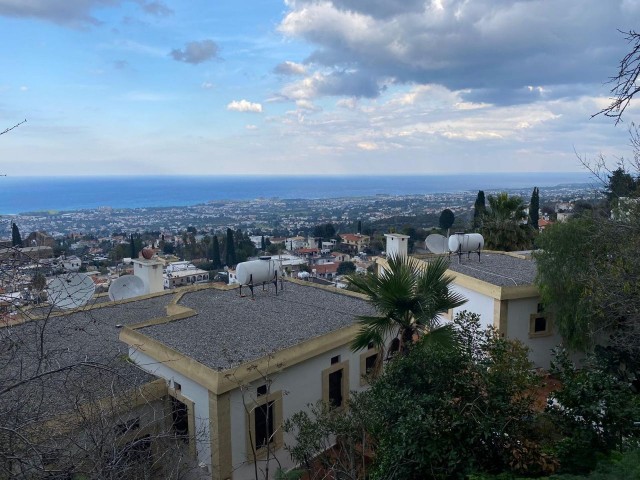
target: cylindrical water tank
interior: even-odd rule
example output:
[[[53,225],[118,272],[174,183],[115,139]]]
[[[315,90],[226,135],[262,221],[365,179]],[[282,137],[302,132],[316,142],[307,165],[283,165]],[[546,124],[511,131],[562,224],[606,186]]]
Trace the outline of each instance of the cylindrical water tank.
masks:
[[[260,258],[262,259],[239,263],[236,268],[236,273],[237,281],[242,285],[246,285],[250,283],[257,284],[264,282],[273,281],[275,273],[280,271],[280,267],[279,262],[268,257]]]
[[[478,233],[472,233],[468,234],[454,234],[449,237],[448,242],[449,251],[454,252],[471,252],[481,250],[484,245],[484,240],[482,235]]]

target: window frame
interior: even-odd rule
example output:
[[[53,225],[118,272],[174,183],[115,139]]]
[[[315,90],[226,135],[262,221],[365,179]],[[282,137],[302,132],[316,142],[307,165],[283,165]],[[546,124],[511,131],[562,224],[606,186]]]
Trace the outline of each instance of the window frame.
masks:
[[[284,446],[282,425],[283,421],[283,394],[281,389],[277,391],[261,395],[252,400],[249,404],[245,406],[247,412],[246,437],[247,458],[250,463],[266,458],[268,450],[273,454]],[[259,448],[255,447],[256,437],[256,426],[255,421],[256,419],[255,410],[268,403],[273,403],[273,430],[272,439],[269,444]]]
[[[340,410],[345,408],[349,399],[349,361],[347,360],[334,364],[322,371],[322,399],[325,404],[330,405],[329,394],[329,375],[340,370],[343,370],[342,379],[342,404],[337,407],[331,407],[334,409]]]
[[[551,336],[553,333],[553,323],[551,315],[548,313],[542,312],[538,312],[530,315],[529,324],[529,338],[537,338]],[[535,331],[536,321],[541,318],[545,319],[546,323],[544,331]]]
[[[376,378],[380,373],[382,365],[382,360],[379,356],[380,354],[380,350],[376,348],[370,348],[364,352],[360,356],[360,386],[364,386],[369,385],[368,378]],[[370,374],[367,370],[366,366],[367,360],[374,356],[378,356],[377,366],[376,366],[374,371]]]

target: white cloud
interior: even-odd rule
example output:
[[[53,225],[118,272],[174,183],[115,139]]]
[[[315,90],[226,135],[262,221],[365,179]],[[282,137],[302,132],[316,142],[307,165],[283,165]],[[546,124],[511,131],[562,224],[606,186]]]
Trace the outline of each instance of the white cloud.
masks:
[[[0,16],[24,18],[35,18],[74,28],[80,28],[99,25],[103,23],[94,13],[95,11],[106,8],[111,8],[127,3],[136,3],[145,14],[159,17],[170,15],[174,12],[162,2],[158,1],[132,0],[67,0],[56,2],[49,0],[0,0]]]
[[[567,0],[561,8],[553,8],[548,2],[539,0],[442,0],[428,2],[424,0],[291,0],[286,3],[288,11],[278,28],[284,35],[310,43],[315,49],[305,61],[308,73],[307,79],[316,89],[308,88],[307,96],[340,95],[373,98],[392,84],[439,84],[456,91],[468,89],[474,101],[508,104],[538,101],[538,96],[523,96],[523,89],[531,86],[537,95],[549,94],[549,87],[560,85],[602,84],[615,70],[615,63],[624,55],[625,43],[616,28],[624,30],[636,27],[628,12],[632,9],[633,0]],[[348,70],[352,78],[369,79],[367,83],[335,82],[323,89],[318,74],[325,80]],[[556,94],[571,94],[570,88]],[[300,90],[299,82],[293,86]]]
[[[244,127],[248,130],[256,130],[258,129],[257,125],[249,124],[248,124]]]
[[[306,73],[306,69],[304,65],[290,61],[286,61],[279,64],[275,67],[274,72],[279,75],[303,75]]]
[[[174,49],[169,54],[174,60],[191,64],[196,65],[215,58],[217,56],[218,48],[217,44],[212,40],[208,39],[206,40],[188,42],[183,49]]]
[[[253,103],[243,99],[242,100],[230,102],[227,106],[227,110],[232,111],[243,112],[258,113],[262,113],[263,109],[261,103]]]
[[[210,82],[206,81],[201,84],[201,88],[206,89],[204,90],[209,90],[214,88],[214,84]]]

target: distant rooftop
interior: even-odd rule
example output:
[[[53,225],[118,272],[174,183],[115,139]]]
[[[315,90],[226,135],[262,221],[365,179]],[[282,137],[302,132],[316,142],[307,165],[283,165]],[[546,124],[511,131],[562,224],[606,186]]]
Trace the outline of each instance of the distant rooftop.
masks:
[[[248,289],[244,290],[249,296],[240,298],[238,289],[226,291],[210,289],[186,293],[179,303],[198,312],[195,316],[173,322],[141,328],[138,331],[214,369],[227,369],[351,325],[355,322],[358,315],[370,315],[375,312],[366,301],[340,292],[333,292],[320,288],[287,282],[276,297],[273,287],[263,292],[261,288],[255,289],[255,300],[251,299]]]
[[[457,255],[452,254],[449,269],[456,272],[475,278],[500,287],[531,285],[534,283],[537,272],[536,264],[534,260],[525,258],[520,258],[514,255],[490,253],[481,253],[480,262],[477,254],[472,253],[468,259],[466,254],[463,254],[459,264]]]

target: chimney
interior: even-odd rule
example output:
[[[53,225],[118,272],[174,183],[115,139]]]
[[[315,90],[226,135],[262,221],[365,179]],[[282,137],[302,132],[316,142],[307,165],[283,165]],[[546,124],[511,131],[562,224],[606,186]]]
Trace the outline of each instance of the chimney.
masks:
[[[402,256],[406,257],[408,253],[408,239],[411,238],[407,235],[397,234],[385,234],[386,240],[386,251],[387,257],[393,256],[398,257]]]

